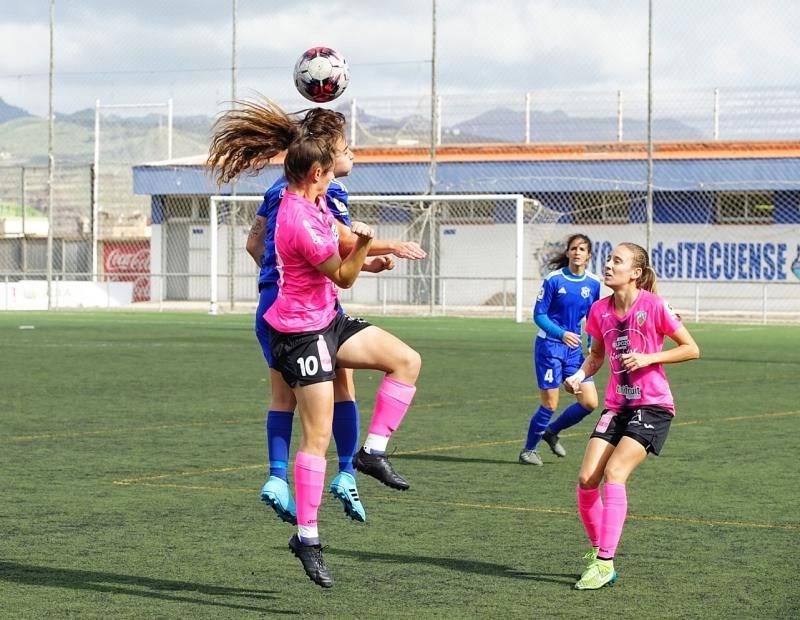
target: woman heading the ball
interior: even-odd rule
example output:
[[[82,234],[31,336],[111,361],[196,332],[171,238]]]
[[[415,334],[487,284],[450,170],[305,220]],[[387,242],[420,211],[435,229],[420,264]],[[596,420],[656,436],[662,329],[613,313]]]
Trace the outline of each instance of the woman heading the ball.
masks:
[[[276,300],[278,292],[278,272],[274,239],[275,223],[279,205],[286,192],[288,180],[282,175],[265,193],[248,235],[246,249],[260,267],[258,283],[259,301],[255,317],[255,332],[270,370],[271,397],[266,423],[269,477],[262,487],[260,495],[263,502],[272,508],[280,519],[296,525],[296,505],[288,483],[287,469],[296,400],[292,390],[273,367],[269,328],[263,316]],[[334,381],[334,402],[332,430],[338,456],[338,473],[329,486],[329,492],[342,502],[346,514],[355,521],[366,522],[366,513],[356,485],[356,471],[353,465],[353,459],[358,448],[359,426],[359,411],[355,396],[355,389],[352,369],[340,369]],[[353,153],[345,142],[345,116],[330,109],[314,108],[309,110],[297,121],[300,131],[310,136],[327,136],[337,143],[333,179],[325,195],[327,206],[334,218],[339,238],[340,255],[347,256],[355,245],[357,237],[351,230],[348,190],[338,178],[350,175],[353,165]],[[416,242],[374,239],[367,254],[374,257],[361,269],[372,272],[392,268],[391,256],[414,260],[424,258],[426,253]]]
[[[588,443],[579,475],[577,490],[578,511],[593,549],[583,557],[590,562],[575,587],[579,589],[598,589],[617,581],[614,558],[627,514],[626,481],[635,468],[651,453],[658,456],[664,444],[676,409],[663,365],[697,359],[700,354],[697,344],[667,303],[656,294],[656,275],[645,249],[633,243],[620,243],[606,261],[603,281],[614,293],[595,303],[590,309],[586,329],[592,339],[590,354],[577,372],[565,380],[565,389],[578,395],[584,386],[583,381],[597,372],[608,356],[610,372],[605,398],[605,408]],[[678,345],[666,351],[662,349],[665,335]],[[603,499],[598,488],[603,481]]]
[[[344,147],[344,143],[308,134],[278,106],[267,101],[260,103],[240,103],[239,109],[228,111],[217,122],[208,160],[220,183],[228,182],[244,171],[261,169],[272,157],[285,150],[284,173],[289,182],[278,210],[275,227],[275,248],[280,275],[278,297],[266,313],[274,366],[294,392],[304,433],[295,460],[294,472],[298,531],[289,541],[290,550],[299,558],[309,578],[322,587],[332,587],[333,578],[323,559],[317,522],[326,469],[325,455],[331,436],[336,368],[361,368],[382,370],[385,374],[377,393],[374,412],[366,440],[354,459],[355,468],[396,489],[405,490],[410,484],[395,471],[385,453],[389,439],[402,421],[412,401],[421,364],[419,353],[381,328],[339,312],[337,290],[353,286],[368,256],[374,234],[364,223],[353,222],[351,230],[357,236],[354,247],[345,258],[340,257],[336,225],[324,197],[333,178],[336,152]]]

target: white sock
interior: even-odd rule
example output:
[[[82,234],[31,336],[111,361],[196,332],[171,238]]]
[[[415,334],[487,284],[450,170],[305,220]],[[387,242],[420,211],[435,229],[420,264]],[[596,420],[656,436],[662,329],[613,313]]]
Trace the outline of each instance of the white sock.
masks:
[[[385,453],[388,443],[389,437],[369,433],[366,438],[363,447],[367,453],[380,452]]]
[[[319,539],[318,526],[308,526],[298,525],[298,535],[302,541],[313,540]]]

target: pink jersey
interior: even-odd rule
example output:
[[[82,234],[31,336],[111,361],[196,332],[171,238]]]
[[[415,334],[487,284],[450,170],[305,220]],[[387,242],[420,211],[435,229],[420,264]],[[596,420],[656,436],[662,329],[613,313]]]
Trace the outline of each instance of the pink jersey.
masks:
[[[632,307],[623,318],[616,314],[612,295],[594,303],[590,309],[585,330],[594,338],[602,338],[609,361],[610,373],[605,399],[605,408],[617,412],[624,407],[635,407],[643,405],[653,405],[665,408],[674,414],[674,402],[662,364],[656,364],[630,372],[626,371],[620,357],[626,353],[654,353],[662,350],[664,337],[673,335],[681,326],[680,320],[661,297],[642,289]]]
[[[279,205],[275,228],[275,244],[279,291],[276,300],[264,315],[264,319],[276,330],[285,333],[293,333],[317,331],[327,326],[337,314],[337,289],[331,280],[316,267],[338,252],[338,234],[334,219],[327,207],[323,196],[318,199],[318,204],[314,204],[294,193],[286,191]]]

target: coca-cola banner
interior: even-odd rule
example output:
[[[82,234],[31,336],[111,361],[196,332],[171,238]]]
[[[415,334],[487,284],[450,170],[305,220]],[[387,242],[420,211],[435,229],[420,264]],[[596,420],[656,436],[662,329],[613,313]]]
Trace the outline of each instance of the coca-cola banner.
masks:
[[[114,281],[134,282],[133,301],[150,301],[150,241],[104,241],[103,246],[103,272],[109,280]]]

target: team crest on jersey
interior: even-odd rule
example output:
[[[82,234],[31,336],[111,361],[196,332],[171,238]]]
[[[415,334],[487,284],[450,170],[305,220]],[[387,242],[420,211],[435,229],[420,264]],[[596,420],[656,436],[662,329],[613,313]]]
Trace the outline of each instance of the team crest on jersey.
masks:
[[[591,294],[591,290],[589,287],[585,286],[581,288],[581,297],[585,299],[589,298]]]
[[[349,214],[348,208],[346,204],[342,201],[334,197],[332,201],[338,212],[343,216],[348,216]]]
[[[636,314],[636,321],[639,326],[643,326],[646,320],[647,316],[647,312],[645,311],[638,311]]]
[[[537,296],[537,301],[542,301],[544,296],[544,288],[540,288],[538,293]]]

